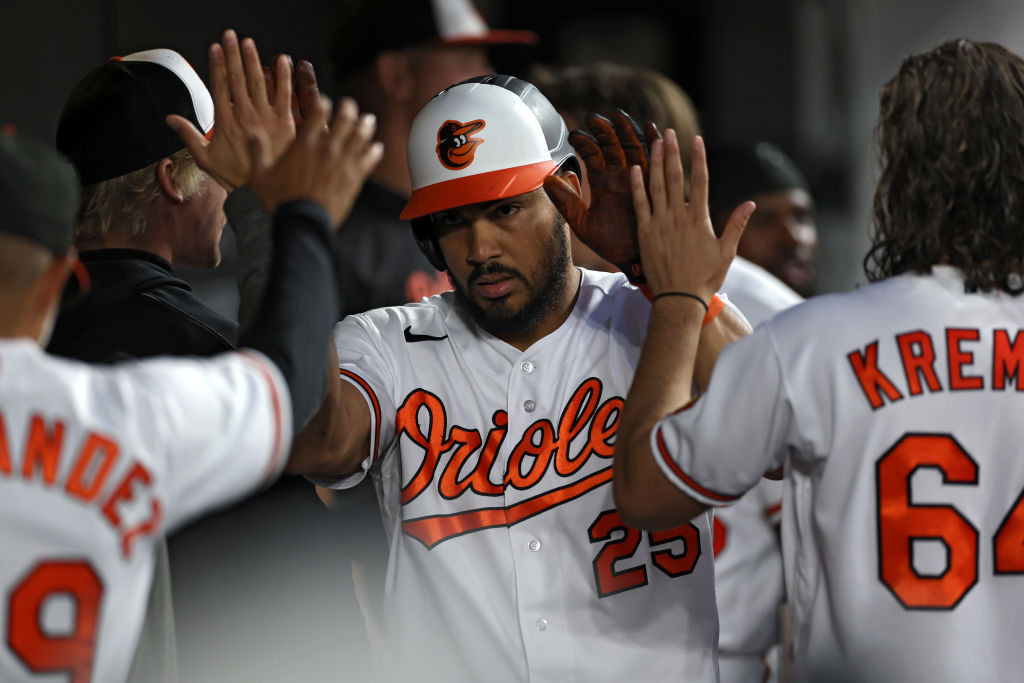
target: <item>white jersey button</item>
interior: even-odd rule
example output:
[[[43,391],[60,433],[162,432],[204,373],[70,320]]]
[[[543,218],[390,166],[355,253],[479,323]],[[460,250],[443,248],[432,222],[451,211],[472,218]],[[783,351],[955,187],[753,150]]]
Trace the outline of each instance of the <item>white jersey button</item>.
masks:
[[[535,366],[532,362],[528,361],[524,361],[520,366],[521,370],[524,374],[529,374],[533,372]]]
[[[523,408],[528,412],[533,412],[537,404],[532,400],[526,400],[523,405]]]
[[[548,623],[546,619],[541,618],[536,620],[535,624],[538,631],[546,631]]]
[[[533,539],[529,541],[528,546],[530,550],[535,552],[540,550],[541,546],[541,542],[537,539]]]

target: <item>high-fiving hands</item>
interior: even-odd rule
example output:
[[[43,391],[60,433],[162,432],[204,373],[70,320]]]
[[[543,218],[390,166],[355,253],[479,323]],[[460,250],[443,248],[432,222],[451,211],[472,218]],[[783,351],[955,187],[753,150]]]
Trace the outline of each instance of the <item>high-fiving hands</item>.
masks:
[[[200,167],[208,173],[229,191],[249,181],[251,172],[249,146],[252,136],[258,131],[265,135],[273,158],[278,158],[293,140],[301,111],[315,107],[319,94],[313,67],[307,62],[301,62],[295,73],[297,98],[293,93],[291,58],[279,54],[274,61],[272,72],[266,76],[254,41],[249,37],[239,42],[234,30],[228,29],[223,33],[221,43],[212,44],[209,51],[211,93],[215,108],[214,127],[208,140],[188,119],[175,115],[168,116],[168,123],[179,135]]]
[[[187,118],[170,115],[167,122],[179,135],[200,167],[230,191],[249,182],[265,208],[272,213],[281,203],[294,199],[313,199],[327,210],[333,227],[337,228],[347,215],[367,176],[382,158],[382,143],[372,143],[377,124],[372,114],[359,115],[354,100],[343,100],[329,126],[332,104],[320,95],[312,64],[302,61],[295,70],[295,91],[291,58],[281,54],[275,59],[272,70],[262,66],[254,41],[248,37],[239,42],[233,29],[224,31],[221,42],[210,45],[210,84],[214,107],[214,127],[208,140]]]
[[[348,98],[342,99],[328,128],[332,107],[327,97],[320,97],[315,105],[309,108],[293,142],[279,159],[275,159],[272,143],[266,134],[257,131],[252,140],[252,167],[251,184],[268,212],[273,212],[279,204],[294,199],[310,199],[322,205],[329,215],[332,227],[337,228],[348,214],[366,178],[379,162],[383,153],[383,143],[373,141],[376,123],[372,113],[359,116],[356,102]]]

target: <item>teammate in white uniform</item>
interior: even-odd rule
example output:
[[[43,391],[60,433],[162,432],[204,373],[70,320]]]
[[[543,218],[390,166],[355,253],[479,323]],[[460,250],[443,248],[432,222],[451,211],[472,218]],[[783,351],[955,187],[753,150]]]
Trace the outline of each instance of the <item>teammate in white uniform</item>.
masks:
[[[0,293],[4,317],[0,324],[0,576],[0,681],[52,680],[54,673],[74,682],[125,680],[141,626],[153,568],[153,545],[159,537],[197,515],[238,498],[273,480],[282,469],[295,426],[303,426],[321,400],[323,368],[320,351],[327,342],[337,306],[328,227],[339,224],[381,151],[371,143],[373,126],[354,126],[354,112],[344,109],[326,134],[327,106],[322,105],[272,171],[267,169],[269,151],[265,142],[251,175],[261,197],[276,212],[273,275],[258,322],[239,341],[250,349],[206,360],[164,359],[100,368],[47,356],[39,347],[50,333],[61,290],[75,258],[71,245],[77,190],[71,167],[41,147],[9,137],[0,137]]]
[[[1016,634],[1024,591],[1024,525],[1021,399],[1021,274],[1024,249],[1024,137],[1024,61],[998,45],[959,40],[908,58],[882,92],[879,131],[882,171],[875,199],[876,232],[866,268],[873,284],[851,293],[816,299],[782,313],[722,353],[708,391],[683,411],[658,419],[686,402],[700,305],[683,295],[654,305],[643,358],[623,414],[616,452],[616,499],[624,516],[645,526],[673,525],[734,498],[757,482],[762,472],[785,463],[787,488],[782,531],[788,596],[794,619],[795,674],[800,680],[1017,680],[1024,662]],[[656,190],[661,149],[651,159],[652,218],[641,189],[637,196],[644,263],[653,291],[676,290],[708,297],[723,274],[738,235],[715,242],[698,197],[688,208]]]
[[[414,304],[348,317],[335,330],[342,379],[324,412],[326,443],[308,445],[305,469],[325,475],[313,479],[343,489],[370,473],[376,480],[390,542],[385,653],[391,680],[476,681],[716,680],[717,630],[709,515],[649,535],[624,526],[611,500],[611,457],[622,399],[630,384],[650,305],[622,276],[575,269],[568,256],[568,227],[540,186],[555,171],[579,195],[578,177],[565,126],[547,101],[527,82],[495,75],[452,86],[430,102],[414,121],[408,149],[414,192],[406,211],[422,249],[437,267],[447,269],[457,290]],[[730,308],[707,324],[701,353],[708,369],[719,348],[745,326]]]

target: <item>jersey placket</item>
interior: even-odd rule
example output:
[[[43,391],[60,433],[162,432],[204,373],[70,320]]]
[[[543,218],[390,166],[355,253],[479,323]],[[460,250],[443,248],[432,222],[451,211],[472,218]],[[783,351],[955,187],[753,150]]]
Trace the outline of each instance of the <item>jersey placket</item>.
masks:
[[[508,527],[513,559],[515,564],[516,594],[520,629],[526,653],[530,681],[554,680],[559,674],[572,670],[572,655],[573,643],[569,633],[567,617],[551,593],[557,593],[557,587],[565,583],[557,546],[557,534],[552,532],[553,527],[548,510]],[[542,358],[528,351],[513,363],[509,375],[507,400],[508,434],[515,437],[509,440],[505,449],[506,469],[505,505],[511,511],[519,504],[543,494],[551,488],[552,463],[534,455],[527,455],[520,460],[513,457],[520,439],[527,440],[530,435],[530,427],[540,420],[553,421],[550,396],[555,393],[546,385],[552,374],[546,373]],[[513,485],[513,469],[518,461],[521,475],[533,484],[523,488]],[[543,473],[536,471],[535,467],[542,467]]]

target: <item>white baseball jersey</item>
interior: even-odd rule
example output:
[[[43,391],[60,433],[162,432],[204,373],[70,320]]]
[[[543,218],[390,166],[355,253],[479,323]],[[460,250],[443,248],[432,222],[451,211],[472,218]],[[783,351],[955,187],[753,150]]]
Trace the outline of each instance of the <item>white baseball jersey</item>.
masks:
[[[722,352],[708,391],[688,409],[661,421],[650,435],[654,457],[667,477],[689,495],[710,505],[726,502],[753,485],[763,471],[786,462],[786,495],[783,510],[783,541],[788,599],[793,616],[797,678],[811,680],[1018,680],[1024,665],[1018,634],[1024,593],[1024,460],[1019,453],[1023,435],[1024,299],[1000,294],[965,294],[958,270],[936,266],[930,276],[904,275],[845,294],[820,297],[782,313]]]
[[[776,529],[780,518],[783,490],[782,482],[761,479],[755,487],[733,504],[715,510],[713,527],[716,587],[720,626],[719,655],[720,676],[723,683],[762,683],[766,674],[765,653],[779,642],[777,611],[784,597],[782,559]],[[739,307],[752,325],[756,326],[781,311],[803,301],[799,295],[763,268],[736,256],[728,270],[723,286],[731,301]]]
[[[46,355],[31,340],[0,341],[0,596],[0,681],[62,680],[76,682],[125,680],[142,623],[153,567],[153,544],[158,537],[200,513],[249,493],[278,474],[290,441],[290,397],[276,367],[259,353],[235,352],[209,360],[161,359],[99,369]]]
[[[373,442],[365,466],[375,476],[390,540],[385,659],[393,669],[390,680],[589,683],[595,681],[716,680],[717,627],[709,514],[671,530],[649,533],[627,528],[614,507],[611,484],[613,443],[620,413],[638,358],[651,306],[623,275],[584,271],[577,303],[565,323],[523,352],[478,329],[456,309],[452,292],[433,297],[423,303],[382,309],[344,319],[334,331],[342,375],[365,395],[373,418]],[[334,485],[354,485],[361,474]]]

